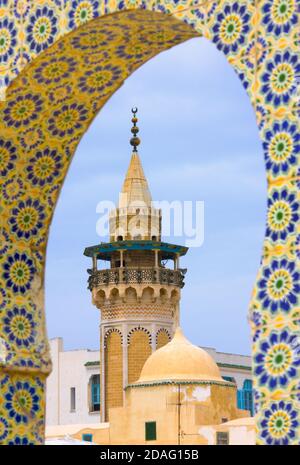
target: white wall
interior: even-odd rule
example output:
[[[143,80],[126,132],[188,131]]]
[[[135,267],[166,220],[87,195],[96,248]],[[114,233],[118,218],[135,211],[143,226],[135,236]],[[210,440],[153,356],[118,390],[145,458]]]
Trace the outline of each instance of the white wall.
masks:
[[[243,426],[243,425],[227,427],[225,430],[226,422],[223,426],[222,431],[228,431],[229,435],[229,445],[255,445],[256,440],[255,435],[254,423],[252,427]],[[208,445],[216,445],[216,434],[219,429],[215,426],[203,426],[199,428],[198,433],[202,436],[207,440]]]
[[[88,385],[90,377],[95,374],[99,374],[99,366],[86,367],[84,363],[94,361],[99,362],[99,352],[95,351],[83,350],[63,351],[63,345],[61,337],[50,340],[51,355],[53,366],[53,370],[47,380],[46,401],[46,425],[100,423],[100,416],[99,412],[89,412],[88,395]],[[76,409],[71,413],[70,392],[71,387],[75,387],[76,393]]]
[[[63,342],[62,338],[56,338],[50,341],[51,356],[53,368],[51,374],[47,377],[46,392],[46,423],[53,425],[59,423],[59,391],[60,393],[59,384],[59,355],[63,350]]]
[[[239,366],[251,367],[251,357],[243,355],[225,353],[217,351],[213,348],[204,347],[200,346],[205,350],[212,356],[217,363],[229,364]],[[230,376],[236,379],[237,386],[238,390],[243,388],[243,384],[246,379],[252,379],[252,374],[250,370],[240,368],[232,367],[220,367],[220,371],[222,376]]]
[[[255,432],[255,428],[250,428],[245,426],[241,426],[239,427],[233,427],[229,428],[229,444],[232,445],[255,445],[256,441]]]

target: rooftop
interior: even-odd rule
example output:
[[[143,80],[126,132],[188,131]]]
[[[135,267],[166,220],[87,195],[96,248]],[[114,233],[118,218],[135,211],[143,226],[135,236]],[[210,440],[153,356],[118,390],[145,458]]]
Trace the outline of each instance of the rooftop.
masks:
[[[187,254],[188,248],[184,246],[166,243],[164,242],[148,240],[126,240],[124,241],[118,241],[107,243],[103,242],[97,245],[88,247],[84,249],[84,255],[90,257],[96,256],[98,260],[99,259],[106,260],[111,260],[111,255],[117,251],[124,250],[159,250],[162,254],[162,259],[170,259],[174,258],[174,255],[178,254],[181,256]]]

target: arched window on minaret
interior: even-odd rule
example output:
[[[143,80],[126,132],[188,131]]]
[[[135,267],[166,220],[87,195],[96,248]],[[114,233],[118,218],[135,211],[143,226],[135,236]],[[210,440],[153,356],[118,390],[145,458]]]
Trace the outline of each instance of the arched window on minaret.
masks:
[[[146,361],[151,354],[151,335],[149,331],[143,327],[138,327],[131,330],[128,336],[128,383],[131,384],[137,380]]]

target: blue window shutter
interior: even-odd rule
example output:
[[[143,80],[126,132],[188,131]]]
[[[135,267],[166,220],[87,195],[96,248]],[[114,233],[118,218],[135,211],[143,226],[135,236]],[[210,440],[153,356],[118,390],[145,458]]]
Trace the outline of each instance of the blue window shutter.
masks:
[[[252,384],[253,386],[252,380],[246,379],[243,384],[243,389],[241,389],[237,390],[237,405],[239,409],[248,410],[250,413],[252,417],[254,413],[254,406],[253,389]]]
[[[246,390],[252,390],[253,386],[252,387],[252,383],[253,385],[252,380],[248,379],[246,379],[243,384],[243,388]]]
[[[100,384],[98,383],[96,384],[92,384],[92,399],[93,403],[100,403]]]
[[[92,411],[99,411],[100,409],[100,376],[98,375],[93,375],[91,381],[90,387],[91,391],[90,390],[91,396]]]
[[[238,389],[237,392],[237,405],[239,409],[244,409],[244,401],[243,390]]]

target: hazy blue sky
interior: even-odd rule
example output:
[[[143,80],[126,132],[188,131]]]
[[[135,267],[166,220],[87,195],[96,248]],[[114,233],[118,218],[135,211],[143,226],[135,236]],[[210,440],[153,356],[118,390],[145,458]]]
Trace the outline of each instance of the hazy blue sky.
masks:
[[[99,348],[99,311],[92,306],[90,293],[87,289],[87,268],[91,266],[90,260],[82,255],[84,248],[104,240],[96,235],[96,205],[101,200],[117,200],[131,154],[129,143],[131,121],[130,109],[134,105],[138,106],[141,143],[140,154],[154,200],[203,200],[205,204],[205,240],[202,248],[191,248],[181,265],[188,268],[181,306],[181,324],[187,337],[196,344],[214,347],[218,350],[245,354],[250,353],[250,340],[247,313],[250,296],[259,264],[265,227],[266,191],[262,150],[254,115],[250,102],[238,78],[223,56],[211,43],[199,38],[191,40],[157,56],[132,75],[105,106],[81,141],[74,158],[58,203],[51,228],[46,267],[46,307],[49,338],[63,336],[66,348]],[[175,239],[177,243],[184,243],[184,237]]]

